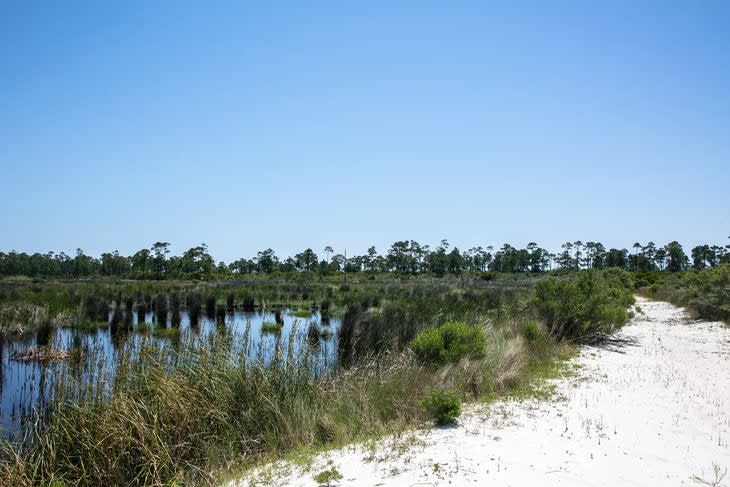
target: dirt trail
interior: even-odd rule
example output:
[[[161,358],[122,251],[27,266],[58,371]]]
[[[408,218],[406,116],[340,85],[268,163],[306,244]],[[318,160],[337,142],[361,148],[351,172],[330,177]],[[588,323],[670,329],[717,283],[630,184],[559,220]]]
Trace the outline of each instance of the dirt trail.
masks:
[[[305,487],[317,486],[312,475],[333,466],[342,473],[341,486],[450,486],[473,485],[518,486],[552,485],[567,486],[650,486],[703,485],[730,486],[730,474],[720,479],[730,464],[730,328],[720,323],[690,322],[679,307],[638,298],[641,312],[621,334],[635,343],[618,351],[586,347],[572,362],[576,374],[555,381],[556,400],[507,401],[468,409],[457,427],[441,429],[428,428],[370,445],[358,445],[320,455],[308,469],[281,463],[263,468],[231,486],[271,485]]]

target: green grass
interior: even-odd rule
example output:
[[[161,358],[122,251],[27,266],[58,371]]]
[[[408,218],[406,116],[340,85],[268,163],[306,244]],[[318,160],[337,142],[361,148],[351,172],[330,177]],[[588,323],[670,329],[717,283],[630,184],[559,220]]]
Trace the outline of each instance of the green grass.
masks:
[[[534,360],[527,364],[519,380],[514,382],[508,393],[509,397],[519,400],[531,398],[546,400],[554,397],[555,386],[550,381],[570,374],[575,370],[570,367],[569,362],[577,354],[577,349],[565,344],[557,349],[553,349],[551,358],[540,360]]]
[[[152,333],[154,337],[175,340],[180,338],[181,332],[179,328],[170,328],[154,327]]]
[[[78,319],[71,324],[70,327],[82,330],[88,330],[86,331],[94,330],[100,328],[104,328],[109,326],[109,322],[105,321],[101,321],[86,319]]]
[[[11,305],[0,305],[0,336],[5,335],[18,335],[33,332],[51,321],[50,314],[47,306],[42,306],[29,303],[18,303]]]
[[[282,329],[283,325],[284,324],[273,322],[264,322],[261,326],[261,331],[264,333],[280,333]]]
[[[310,311],[302,309],[294,310],[291,314],[296,317],[301,318],[306,318],[310,317],[312,313]]]
[[[346,288],[332,282],[288,281],[273,279],[256,281],[244,291],[256,297],[256,303],[278,303],[308,295],[309,301],[327,299],[346,313],[338,337],[341,366],[317,376],[306,359],[291,363],[281,360],[268,368],[243,360],[232,351],[244,349],[229,336],[216,335],[200,349],[190,349],[186,338],[161,348],[157,342],[141,336],[144,349],[134,360],[123,346],[119,352],[124,368],[112,383],[94,382],[94,390],[74,389],[69,379],[64,389],[55,392],[49,423],[41,433],[30,428],[20,444],[2,446],[0,454],[0,485],[44,485],[61,478],[69,485],[190,485],[215,483],[229,471],[298,452],[309,452],[401,431],[423,423],[430,416],[421,399],[437,389],[450,389],[462,401],[488,400],[495,397],[537,395],[535,385],[563,371],[552,362],[571,347],[544,336],[520,332],[537,318],[530,292],[532,280],[481,281],[397,279],[370,280],[353,278]],[[484,348],[477,354],[460,354],[457,362],[423,363],[407,346],[420,331],[454,321],[470,323],[484,333]],[[231,287],[182,283],[109,284],[97,286],[73,285],[74,292],[92,292],[108,301],[131,292],[197,292],[225,297]],[[179,337],[179,329],[154,328],[154,336]],[[262,332],[281,332],[281,324],[263,323]],[[95,390],[109,391],[102,398]]]

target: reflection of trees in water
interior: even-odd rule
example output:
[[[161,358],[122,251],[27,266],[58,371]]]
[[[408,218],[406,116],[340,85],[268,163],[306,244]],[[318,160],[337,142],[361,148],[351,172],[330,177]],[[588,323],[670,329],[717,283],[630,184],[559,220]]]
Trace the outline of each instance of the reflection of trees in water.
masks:
[[[38,347],[46,346],[50,346],[51,342],[52,333],[53,329],[50,323],[46,323],[37,330],[36,337],[36,343]]]
[[[306,354],[303,360],[311,361],[313,375],[319,375],[336,362],[336,338],[332,335],[323,336],[321,332],[333,325],[339,329],[339,319],[315,314],[311,319],[312,335],[308,344],[308,329],[296,326],[293,318],[279,309],[278,320],[291,329],[288,333],[262,334],[260,330],[261,323],[275,320],[274,312],[261,311],[250,313],[236,310],[230,315],[225,304],[220,303],[222,320],[204,318],[202,311],[202,297],[198,295],[190,300],[198,314],[196,321],[187,311],[172,309],[168,317],[180,313],[180,333],[157,337],[153,327],[141,334],[129,329],[129,322],[133,322],[138,307],[133,306],[130,314],[124,300],[121,306],[112,309],[109,314],[109,325],[90,328],[41,327],[34,335],[0,339],[0,396],[3,400],[0,416],[5,432],[0,432],[0,439],[6,439],[22,430],[23,425],[45,425],[49,417],[49,410],[57,400],[75,401],[84,398],[105,399],[120,370],[128,373],[140,360],[159,361],[171,370],[185,366],[198,358],[197,351],[216,348],[228,349],[232,361],[287,365],[288,356],[296,359]],[[66,353],[65,359],[57,361],[23,362],[9,361],[13,352],[31,347],[58,349]],[[169,301],[173,308],[183,307],[183,296]],[[319,332],[315,341],[314,331]]]

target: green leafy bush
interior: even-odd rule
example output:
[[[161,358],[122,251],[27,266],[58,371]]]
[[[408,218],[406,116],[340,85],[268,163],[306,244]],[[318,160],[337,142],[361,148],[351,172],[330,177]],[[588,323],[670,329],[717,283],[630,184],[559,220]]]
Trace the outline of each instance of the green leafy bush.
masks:
[[[530,322],[521,330],[521,334],[524,339],[529,345],[533,345],[545,339],[545,335],[539,324],[535,322]]]
[[[343,477],[341,473],[334,467],[323,471],[314,476],[313,479],[319,484],[329,486],[334,482],[340,481]]]
[[[488,272],[482,272],[479,276],[481,280],[486,281],[491,281],[496,278],[496,273],[491,271],[486,271]]]
[[[461,401],[459,397],[453,390],[447,389],[434,389],[422,399],[422,404],[426,409],[430,417],[435,420],[436,424],[443,425],[453,423],[457,417],[461,415]]]
[[[463,358],[479,358],[483,356],[486,345],[486,338],[482,329],[478,327],[459,322],[449,322],[436,327],[429,327],[419,333],[410,343],[410,347],[419,358],[425,362],[437,364],[455,362]]]
[[[730,264],[724,264],[718,267],[689,272],[685,275],[683,280],[686,284],[686,299],[688,306],[695,310],[701,318],[709,319],[730,320]]]
[[[612,269],[605,271],[584,271],[574,279],[545,278],[535,284],[535,305],[538,313],[545,322],[551,336],[560,339],[588,342],[601,340],[627,322],[629,318],[628,307],[634,303],[631,278],[625,271]]]

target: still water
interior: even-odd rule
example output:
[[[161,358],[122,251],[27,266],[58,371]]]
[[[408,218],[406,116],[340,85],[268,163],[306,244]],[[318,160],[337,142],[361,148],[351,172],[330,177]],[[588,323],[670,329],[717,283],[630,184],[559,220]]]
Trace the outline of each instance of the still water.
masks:
[[[283,310],[281,317],[283,324],[279,332],[262,331],[262,324],[275,322],[275,313],[267,311],[235,311],[226,315],[223,327],[212,317],[202,316],[197,326],[191,326],[189,314],[181,313],[180,338],[158,337],[151,333],[140,332],[137,313],[124,326],[132,330],[113,333],[109,325],[89,330],[73,328],[56,328],[0,343],[0,438],[13,438],[21,425],[36,418],[39,411],[43,411],[60,380],[95,387],[108,387],[121,366],[127,366],[130,361],[134,361],[143,347],[164,352],[169,351],[173,357],[180,348],[186,351],[208,348],[217,337],[225,336],[232,350],[232,359],[255,361],[268,365],[278,353],[283,359],[291,349],[296,359],[305,356],[313,364],[312,370],[316,373],[331,367],[336,361],[337,333],[341,324],[339,318],[323,318],[317,311],[306,318],[295,317],[289,310]],[[46,346],[71,353],[81,350],[80,360],[40,361],[25,362],[12,359],[13,355],[37,346]],[[319,337],[307,336],[311,325],[322,331]],[[145,315],[144,323],[154,324],[154,315],[150,312]],[[88,392],[89,388],[80,386],[79,390]]]

